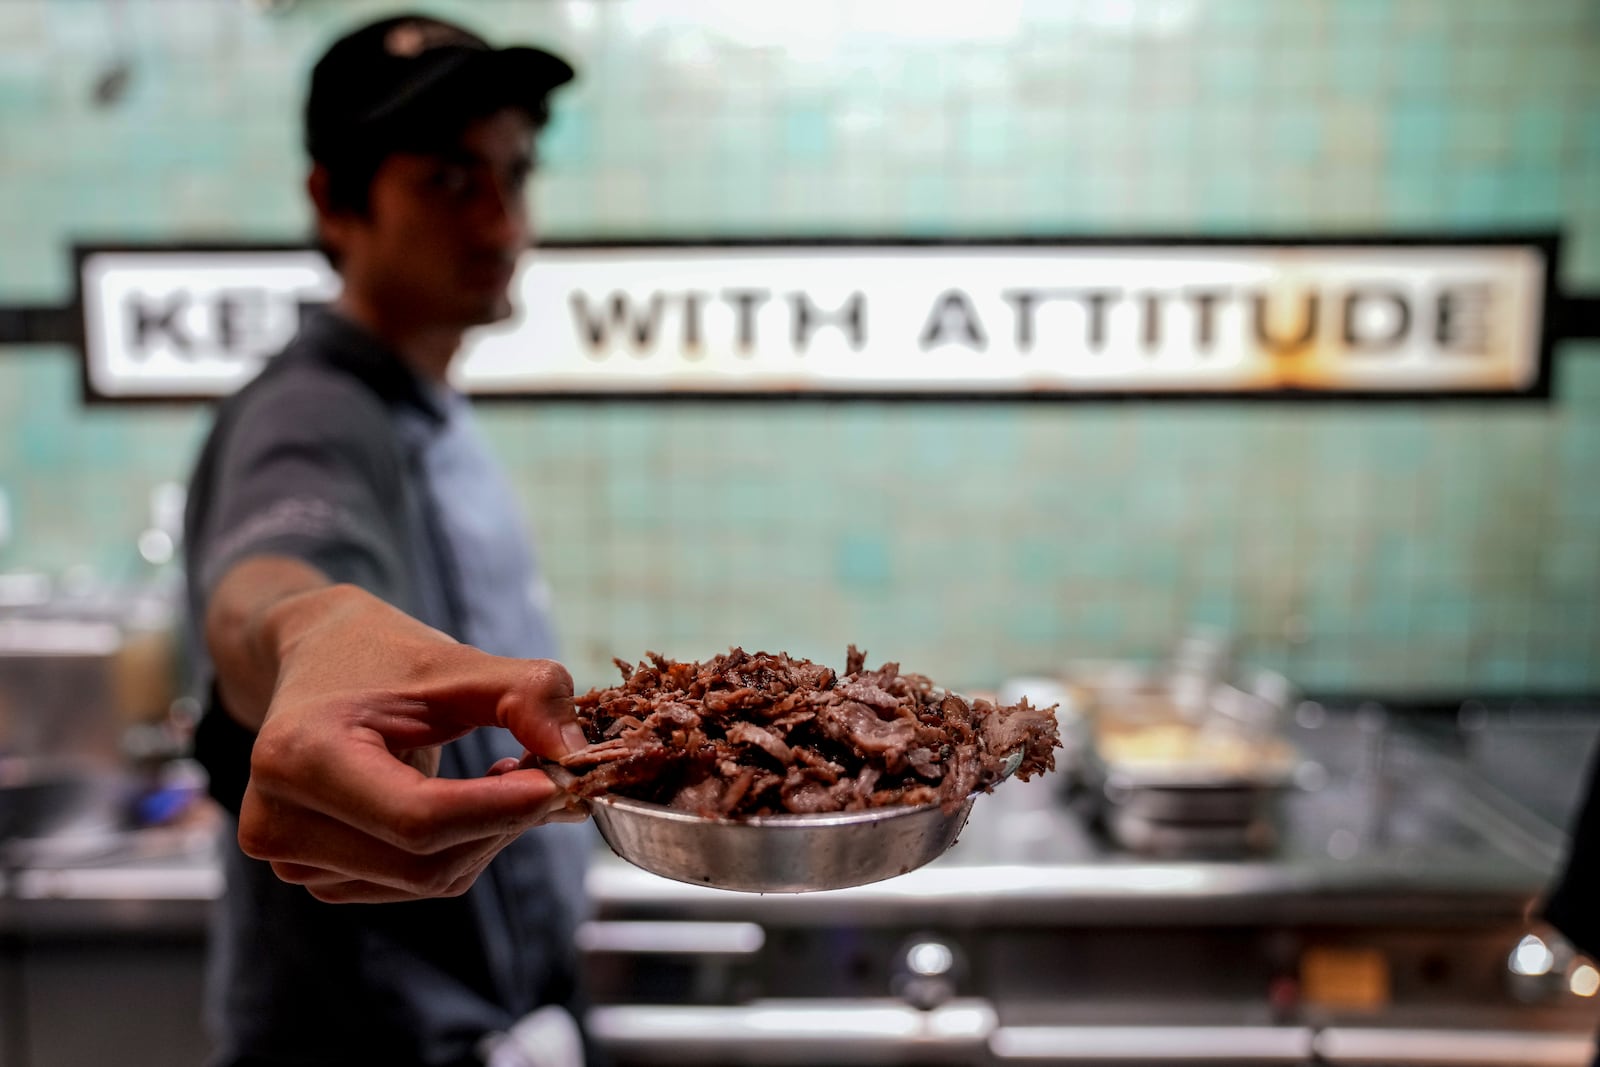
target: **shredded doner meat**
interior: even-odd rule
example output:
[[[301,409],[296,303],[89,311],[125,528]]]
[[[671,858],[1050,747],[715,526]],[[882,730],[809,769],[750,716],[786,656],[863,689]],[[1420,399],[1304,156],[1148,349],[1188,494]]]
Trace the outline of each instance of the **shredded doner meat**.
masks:
[[[735,648],[706,662],[682,663],[651,652],[637,666],[617,659],[624,681],[616,687],[592,690],[576,699],[577,715],[591,745],[561,761],[577,777],[570,790],[585,797],[613,793],[711,817],[845,811],[937,802],[953,807],[975,790],[990,790],[1001,778],[1006,758],[1021,750],[1020,779],[1054,769],[1054,749],[1060,745],[1054,708],[1033,708],[1025,699],[1008,708],[944,693],[922,675],[901,672],[895,662],[867,671],[864,654],[851,645],[844,675],[806,660]]]

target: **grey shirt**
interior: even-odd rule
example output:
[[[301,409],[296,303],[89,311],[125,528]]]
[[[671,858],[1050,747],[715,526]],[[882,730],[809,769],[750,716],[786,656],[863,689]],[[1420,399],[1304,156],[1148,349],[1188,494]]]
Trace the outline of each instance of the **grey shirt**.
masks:
[[[421,381],[368,333],[330,311],[312,311],[291,345],[249,385],[222,404],[191,481],[185,532],[192,626],[197,630],[213,585],[232,565],[252,555],[279,554],[304,559],[334,579],[361,586],[444,632],[499,656],[550,657],[556,653],[538,572],[508,486],[477,431],[464,397]],[[230,825],[222,843],[227,887],[213,926],[209,1015],[220,1049],[219,1063],[452,1065],[472,1062],[476,1042],[541,1004],[571,1002],[577,993],[573,932],[583,911],[582,877],[590,840],[588,827],[550,826],[527,833],[499,856],[469,892],[460,898],[391,905],[324,905],[240,852]],[[211,696],[196,742],[196,753],[211,774],[213,795],[235,814],[247,777],[251,735],[233,724],[219,704],[202,658],[201,685]],[[484,728],[444,748],[441,775],[478,776],[499,757],[521,755],[521,747],[506,731]]]

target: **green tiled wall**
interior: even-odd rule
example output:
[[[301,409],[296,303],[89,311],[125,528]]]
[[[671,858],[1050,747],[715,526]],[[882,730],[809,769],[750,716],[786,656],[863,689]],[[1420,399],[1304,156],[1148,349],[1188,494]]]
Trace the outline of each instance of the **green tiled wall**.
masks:
[[[483,421],[516,476],[557,592],[561,632],[580,685],[602,680],[611,655],[706,656],[734,642],[838,659],[847,642],[969,687],[1081,656],[1154,656],[1190,621],[1234,628],[1246,654],[1322,691],[1600,691],[1600,345],[1559,350],[1554,404],[1529,405],[494,405]],[[1566,285],[1600,290],[1600,9],[1590,0],[1007,0],[961,5],[818,0],[802,5],[699,0],[438,0],[430,6],[505,40],[523,34],[566,50],[585,73],[560,106],[535,196],[548,235],[1223,233],[1553,227],[1567,235]],[[71,293],[69,242],[102,238],[295,238],[306,232],[295,121],[305,70],[335,29],[385,8],[370,3],[303,0],[277,15],[242,0],[3,0],[0,12],[0,303],[62,303]],[[0,565],[127,573],[149,486],[184,475],[204,417],[195,409],[83,409],[68,350],[0,351],[0,485],[12,499],[18,535]],[[125,97],[110,108],[90,104],[94,81],[119,56],[131,63]]]

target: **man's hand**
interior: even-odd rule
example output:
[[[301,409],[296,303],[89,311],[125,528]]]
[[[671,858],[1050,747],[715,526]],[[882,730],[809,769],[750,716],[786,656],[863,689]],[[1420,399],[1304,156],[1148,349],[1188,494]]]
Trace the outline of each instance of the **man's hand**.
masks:
[[[502,759],[480,779],[435,779],[439,746],[485,724],[504,726],[531,752],[554,759],[585,744],[572,712],[572,682],[565,668],[553,661],[504,659],[464,646],[353,586],[320,586],[282,596],[260,612],[255,644],[277,662],[276,683],[253,750],[251,776],[240,814],[239,842],[246,854],[269,861],[277,875],[326,901],[393,901],[463,893],[498,852],[528,828],[544,822],[582,819],[582,810],[543,773]]]

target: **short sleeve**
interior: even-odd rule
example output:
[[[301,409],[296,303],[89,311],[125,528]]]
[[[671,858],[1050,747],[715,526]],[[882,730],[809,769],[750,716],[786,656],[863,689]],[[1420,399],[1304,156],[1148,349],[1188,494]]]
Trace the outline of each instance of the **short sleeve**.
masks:
[[[201,545],[191,545],[191,571],[205,599],[228,569],[248,557],[271,554],[300,558],[338,582],[354,583],[391,602],[403,602],[405,579],[402,508],[405,489],[402,456],[383,402],[357,382],[337,373],[301,375],[244,398],[219,446],[207,488],[211,502]]]

